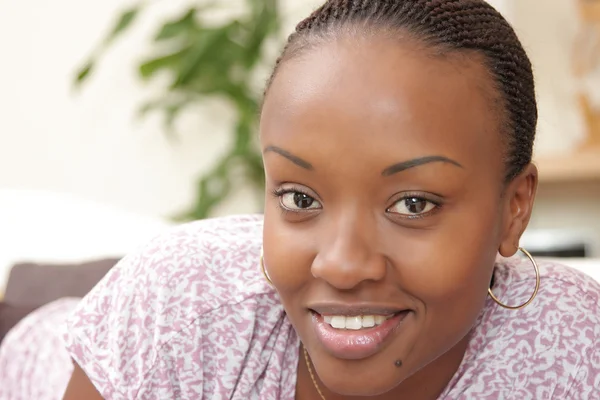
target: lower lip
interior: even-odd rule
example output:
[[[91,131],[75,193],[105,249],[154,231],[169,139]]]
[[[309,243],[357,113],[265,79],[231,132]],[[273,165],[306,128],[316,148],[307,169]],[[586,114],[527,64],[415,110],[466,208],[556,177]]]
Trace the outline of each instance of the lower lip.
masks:
[[[336,329],[324,321],[323,316],[315,312],[312,312],[312,321],[317,337],[328,352],[337,358],[349,360],[357,360],[367,358],[377,353],[391,338],[410,311],[403,311],[386,320],[380,325],[370,328],[358,330],[348,330]]]

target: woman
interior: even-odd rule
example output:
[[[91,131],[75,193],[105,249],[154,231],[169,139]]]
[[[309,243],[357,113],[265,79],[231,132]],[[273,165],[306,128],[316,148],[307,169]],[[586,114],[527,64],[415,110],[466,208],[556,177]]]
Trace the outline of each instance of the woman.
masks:
[[[330,0],[297,26],[275,68],[265,93],[260,129],[267,188],[264,225],[261,217],[232,217],[188,224],[154,241],[140,253],[127,257],[80,305],[68,324],[68,348],[76,366],[64,399],[343,399],[357,397],[373,399],[600,399],[599,285],[567,268],[556,266],[495,259],[515,255],[532,210],[539,175],[531,160],[537,115],[531,64],[510,25],[483,0]]]

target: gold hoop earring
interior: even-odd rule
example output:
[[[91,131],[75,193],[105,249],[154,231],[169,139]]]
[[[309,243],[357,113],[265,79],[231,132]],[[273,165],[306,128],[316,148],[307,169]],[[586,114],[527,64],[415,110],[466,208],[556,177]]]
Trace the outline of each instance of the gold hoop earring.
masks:
[[[509,306],[502,303],[500,301],[493,293],[489,287],[488,292],[491,298],[500,306],[507,309],[514,310],[522,309],[528,305],[533,301],[537,294],[540,286],[540,275],[539,268],[536,261],[530,253],[526,250],[520,247],[518,248],[522,253],[526,255],[533,265],[535,270],[536,278],[536,283],[534,291],[530,298],[523,304],[518,306]]]
[[[260,262],[259,260],[261,270],[265,278],[270,285],[273,286],[273,283],[267,273],[264,264],[263,250],[261,247]]]

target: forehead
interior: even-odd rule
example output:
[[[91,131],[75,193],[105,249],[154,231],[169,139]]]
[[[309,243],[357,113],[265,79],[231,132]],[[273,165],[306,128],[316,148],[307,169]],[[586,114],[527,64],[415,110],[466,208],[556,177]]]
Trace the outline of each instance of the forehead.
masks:
[[[284,142],[290,146],[318,154],[320,149],[327,155],[342,148],[346,151],[358,150],[367,158],[370,148],[382,158],[406,159],[433,153],[462,159],[461,163],[477,165],[482,162],[489,164],[491,154],[499,153],[498,110],[493,104],[493,84],[480,58],[473,54],[436,56],[414,44],[382,39],[347,39],[341,38],[303,51],[300,55],[283,62],[267,94],[261,118],[261,140],[266,145],[271,141]],[[312,145],[315,140],[322,145],[318,148]],[[335,142],[332,149],[327,142]],[[305,146],[311,142],[310,150]]]

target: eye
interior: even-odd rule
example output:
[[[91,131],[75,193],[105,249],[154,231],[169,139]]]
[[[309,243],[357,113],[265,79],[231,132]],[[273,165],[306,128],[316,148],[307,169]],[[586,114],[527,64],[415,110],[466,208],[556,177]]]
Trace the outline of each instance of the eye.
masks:
[[[280,202],[282,207],[289,210],[297,210],[320,209],[322,205],[316,200],[312,197],[305,193],[296,191],[289,191],[280,194]]]
[[[403,198],[398,201],[387,210],[389,212],[399,214],[403,216],[410,217],[418,217],[428,213],[438,207],[438,204],[428,200],[421,197],[413,196],[409,196]]]

